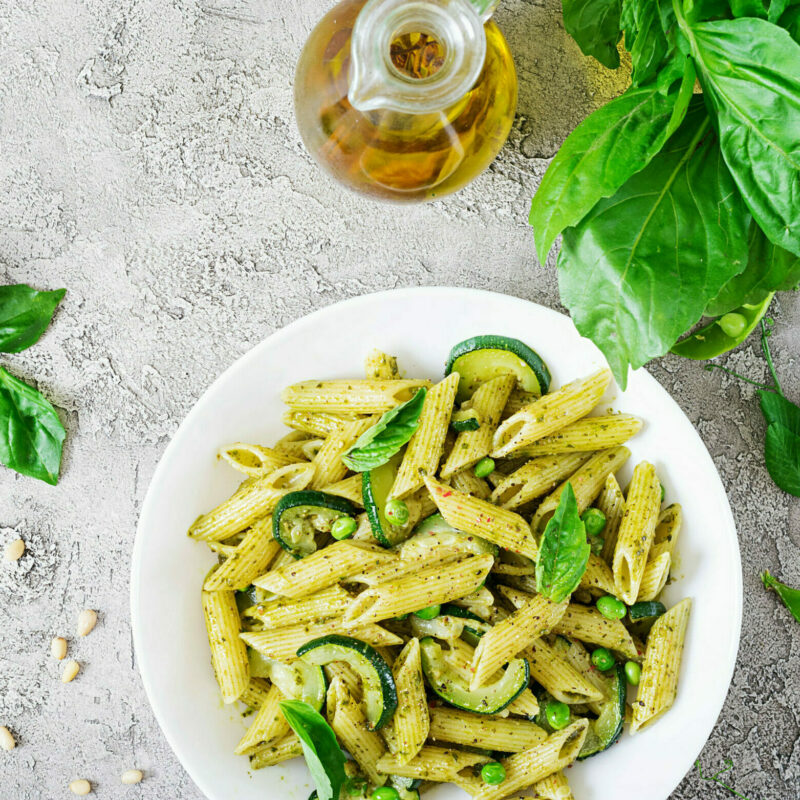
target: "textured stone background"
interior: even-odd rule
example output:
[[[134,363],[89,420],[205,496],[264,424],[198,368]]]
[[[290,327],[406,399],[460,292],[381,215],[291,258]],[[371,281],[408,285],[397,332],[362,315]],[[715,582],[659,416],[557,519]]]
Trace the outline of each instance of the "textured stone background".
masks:
[[[54,401],[69,431],[62,482],[55,488],[0,471],[0,546],[19,533],[30,549],[17,565],[0,564],[0,722],[13,729],[20,747],[0,756],[0,799],[62,798],[71,778],[90,777],[98,798],[121,797],[120,771],[135,765],[146,771],[146,781],[123,795],[161,800],[201,798],[167,746],[147,704],[136,669],[128,618],[129,557],[140,503],[158,458],[184,415],[216,375],[269,333],[318,307],[361,293],[407,285],[460,285],[509,292],[558,308],[555,271],[536,266],[527,216],[529,198],[562,139],[581,118],[624,87],[625,74],[612,75],[582,56],[563,30],[557,0],[506,0],[497,16],[516,56],[521,86],[520,108],[509,143],[490,170],[457,197],[404,210],[359,200],[325,180],[302,148],[294,126],[291,96],[292,70],[305,36],[329,3],[318,0],[14,0],[0,6],[0,283],[29,282],[43,288],[68,287],[67,297],[49,334],[29,352],[3,360],[22,378],[33,381]],[[731,694],[701,761],[710,770],[733,758],[730,783],[749,800],[796,800],[800,792],[800,628],[759,585],[757,575],[765,566],[800,586],[800,504],[773,487],[762,463],[764,426],[749,387],[669,357],[651,368],[697,426],[722,473],[739,525],[745,580],[744,636]],[[775,355],[787,394],[799,399],[800,296],[784,294],[775,304]],[[51,635],[73,631],[78,610],[88,606],[101,610],[97,632],[71,647],[85,669],[76,682],[63,687],[47,651]],[[672,796],[674,800],[731,796],[692,772]],[[756,378],[764,377],[764,365],[753,342],[727,358],[728,365]]]

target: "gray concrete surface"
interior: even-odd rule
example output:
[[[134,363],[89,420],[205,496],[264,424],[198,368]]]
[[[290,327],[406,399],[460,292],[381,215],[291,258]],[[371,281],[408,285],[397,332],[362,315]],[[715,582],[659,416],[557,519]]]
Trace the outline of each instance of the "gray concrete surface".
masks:
[[[201,798],[162,737],[144,696],[132,650],[128,611],[129,558],[139,508],[155,464],[183,416],[216,375],[266,335],[309,311],[353,295],[398,286],[438,284],[490,288],[559,308],[554,269],[537,267],[527,217],[529,199],[559,142],[583,116],[621,90],[626,80],[583,58],[562,29],[557,0],[507,0],[497,16],[516,56],[521,85],[520,107],[509,143],[491,169],[460,195],[430,205],[400,209],[361,200],[332,185],[309,160],[294,128],[291,95],[293,67],[305,37],[328,3],[315,0],[14,0],[0,4],[0,283],[26,282],[70,291],[44,341],[25,354],[1,359],[22,378],[32,380],[55,402],[68,429],[63,478],[56,489],[0,470],[0,546],[17,533],[28,542],[28,553],[17,565],[0,564],[0,723],[11,727],[20,745],[12,754],[0,753],[0,799],[65,798],[70,779],[88,777],[98,798],[137,797],[160,800]],[[744,632],[736,674],[724,711],[700,761],[711,772],[733,759],[728,783],[749,800],[795,800],[800,794],[800,628],[759,585],[757,575],[765,566],[800,586],[800,505],[771,484],[761,457],[764,427],[750,387],[669,357],[650,368],[696,424],[722,474],[739,524],[745,579]],[[800,400],[800,296],[784,294],[776,302],[775,357],[788,395]],[[64,688],[47,653],[51,635],[73,631],[78,611],[87,606],[101,610],[98,630],[71,651],[86,666],[76,683]],[[732,796],[692,770],[673,795],[673,800]],[[728,365],[758,379],[766,372],[753,342],[727,358]],[[146,771],[145,783],[123,792],[118,774],[134,765]]]

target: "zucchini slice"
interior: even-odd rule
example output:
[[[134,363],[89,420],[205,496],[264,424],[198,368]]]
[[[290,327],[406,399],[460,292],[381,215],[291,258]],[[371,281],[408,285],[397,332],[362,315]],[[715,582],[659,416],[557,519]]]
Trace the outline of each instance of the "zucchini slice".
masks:
[[[440,557],[446,549],[456,553],[464,552],[477,555],[490,554],[496,557],[499,551],[497,545],[483,538],[466,533],[452,527],[440,513],[434,513],[419,523],[413,531],[413,536],[403,543],[401,557],[405,559],[426,559],[431,556]]]
[[[644,601],[635,603],[629,607],[628,611],[631,622],[651,621],[666,613],[666,608],[661,602],[655,601]]]
[[[530,678],[528,662],[524,659],[516,658],[509,663],[502,678],[494,683],[472,691],[444,658],[441,646],[432,638],[425,638],[420,641],[422,669],[425,677],[433,691],[442,699],[454,707],[480,714],[494,714],[505,708],[528,686]]]
[[[485,335],[470,338],[454,346],[451,350],[445,366],[445,377],[455,370],[461,376],[455,400],[462,402],[472,396],[476,388],[482,383],[501,374],[514,374],[520,387],[525,391],[533,393],[538,397],[548,392],[551,378],[547,366],[537,353],[519,340],[503,336],[493,335]]]
[[[469,610],[453,604],[448,603],[442,606],[440,614],[460,618],[466,620],[461,637],[466,642],[473,647],[477,647],[481,637],[491,628],[490,624],[486,622]]]
[[[627,691],[627,684],[623,665],[618,663],[611,672],[611,686],[610,699],[604,703],[599,716],[590,722],[585,741],[577,758],[581,760],[591,757],[607,749],[617,742],[623,731]]]
[[[342,497],[312,490],[303,490],[289,493],[279,500],[273,513],[273,537],[281,546],[296,558],[301,558],[309,555],[316,551],[315,533],[320,532],[329,532],[333,523],[342,516],[357,516],[358,510],[350,501]]]
[[[406,526],[395,526],[388,521],[385,515],[386,504],[402,459],[402,454],[398,453],[386,463],[369,471],[362,473],[362,499],[374,537],[382,547],[391,547],[401,542],[408,537],[410,532]]]
[[[362,683],[366,713],[370,728],[374,730],[381,728],[391,719],[397,707],[397,691],[390,667],[375,649],[363,641],[343,635],[333,634],[313,640],[301,646],[297,651],[297,656],[305,663],[319,667],[334,661],[345,661],[359,676]]]
[[[312,706],[315,710],[320,711],[324,705],[327,688],[327,682],[321,667],[308,664],[302,661],[295,661],[290,665],[267,657],[252,648],[248,648],[248,655],[251,677],[269,678],[287,698],[300,700]]]

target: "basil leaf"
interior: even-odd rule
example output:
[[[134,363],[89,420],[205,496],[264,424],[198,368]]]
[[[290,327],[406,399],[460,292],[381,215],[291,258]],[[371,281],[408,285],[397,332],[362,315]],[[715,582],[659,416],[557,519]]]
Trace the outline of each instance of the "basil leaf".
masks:
[[[421,388],[411,399],[386,412],[377,423],[361,435],[347,453],[342,456],[343,462],[352,470],[359,472],[368,471],[384,464],[410,440],[417,428],[419,419],[427,392],[426,388]]]
[[[779,25],[786,30],[795,42],[800,43],[800,4],[787,9],[780,18]]]
[[[728,0],[684,0],[684,12],[688,21],[692,22],[700,20],[706,20],[714,18],[729,18],[731,14]]]
[[[617,45],[621,32],[620,24],[621,8],[621,0],[562,0],[563,20],[566,31],[574,38],[584,55],[592,56],[605,66],[612,69],[619,67],[620,61]]]
[[[295,700],[286,700],[278,704],[287,722],[300,739],[307,765],[316,785],[319,800],[338,800],[342,786],[346,778],[344,769],[345,757],[336,739],[334,732],[323,717],[307,703]]]
[[[557,236],[566,228],[576,224],[603,198],[612,195],[633,175],[645,167],[664,145],[669,137],[681,123],[692,95],[695,78],[693,66],[686,60],[684,79],[679,88],[665,98],[655,86],[628,89],[625,93],[594,112],[569,135],[551,163],[532,202],[529,221],[533,228],[539,262],[543,264]]]
[[[748,263],[744,271],[729,281],[723,288],[719,295],[710,302],[706,310],[707,315],[718,316],[746,304],[756,305],[762,302],[774,291],[792,289],[800,280],[800,257],[771,243],[754,221],[750,225]]]
[[[779,581],[770,574],[766,569],[761,575],[762,582],[767,590],[772,589],[776,591],[797,622],[800,622],[800,590],[795,589]]]
[[[0,366],[0,462],[21,474],[42,480],[52,485],[57,484],[65,431],[54,408],[38,391],[12,376]]]
[[[768,21],[772,23],[777,23],[780,18],[790,4],[791,0],[769,0],[768,5],[769,5],[767,17]]]
[[[571,594],[578,586],[587,566],[591,548],[586,538],[585,524],[581,520],[572,484],[568,482],[562,492],[558,507],[546,527],[542,537],[535,572],[538,592],[558,604]]]
[[[602,350],[623,390],[626,384],[628,366],[639,367],[650,359],[665,354],[682,333],[698,321],[708,303],[734,275],[743,270],[747,256],[747,212],[720,153],[700,97],[692,100],[685,122],[648,166],[625,183],[613,197],[601,200],[577,226],[565,230],[559,263],[561,297],[581,335],[590,338]]]
[[[47,328],[58,305],[65,293],[65,289],[50,291],[38,291],[24,284],[0,286],[0,352],[17,353],[35,344]]]
[[[745,17],[756,17],[766,19],[767,15],[767,10],[764,4],[763,0],[730,0],[730,5],[734,18]]]
[[[789,429],[773,422],[767,429],[765,443],[765,461],[769,474],[776,485],[784,491],[794,496],[800,497],[800,437]]]
[[[776,424],[787,429],[795,435],[800,436],[800,408],[781,395],[773,392],[758,390],[759,401],[762,412],[768,425]]]
[[[636,33],[629,42],[626,30],[626,47],[631,54],[632,68],[632,82],[634,86],[640,86],[647,83],[656,73],[661,63],[667,55],[671,47],[662,24],[662,18],[658,3],[651,0],[626,0],[625,7],[632,6]]]
[[[800,256],[800,226],[796,223],[800,204],[800,117],[800,47],[787,32],[763,20],[749,17],[688,25],[685,18],[679,17],[682,29],[689,41],[706,99],[715,114],[722,153],[741,194],[756,221],[772,242]]]

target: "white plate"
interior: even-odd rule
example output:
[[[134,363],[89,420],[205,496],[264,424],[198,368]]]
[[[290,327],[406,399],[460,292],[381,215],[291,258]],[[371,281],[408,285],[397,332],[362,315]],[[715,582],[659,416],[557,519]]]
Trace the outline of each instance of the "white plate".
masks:
[[[157,467],[143,506],[133,553],[131,600],[135,648],[144,684],[158,721],[180,761],[209,800],[263,800],[277,797],[305,800],[312,787],[302,760],[250,773],[247,759],[231,754],[246,725],[231,708],[222,706],[212,673],[200,603],[200,587],[213,559],[207,548],[186,538],[186,530],[196,517],[230,494],[237,484],[237,475],[214,457],[220,445],[236,441],[270,443],[282,435],[280,388],[301,379],[361,376],[364,356],[373,346],[396,355],[405,375],[439,378],[450,346],[476,334],[502,334],[519,338],[538,351],[550,367],[555,388],[605,364],[595,345],[579,336],[568,317],[525,301],[489,292],[446,288],[419,288],[362,296],[318,311],[278,331],[241,358],[210,386],[183,422]],[[645,419],[645,430],[630,442],[633,463],[644,458],[654,463],[666,488],[668,501],[682,502],[685,524],[678,547],[677,580],[666,591],[669,604],[689,595],[694,601],[676,705],[654,727],[632,738],[628,734],[610,751],[569,769],[569,779],[579,800],[643,800],[665,800],[692,766],[716,721],[730,683],[738,647],[742,608],[741,564],[735,528],[725,491],[706,448],[681,409],[645,370],[631,374],[628,390],[614,398],[614,407]],[[428,794],[443,799],[467,797],[451,785]],[[631,463],[622,476],[629,478]]]

